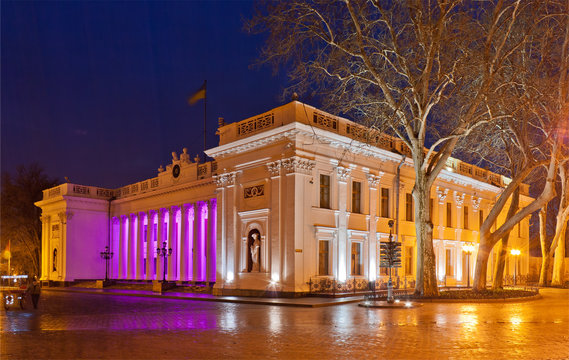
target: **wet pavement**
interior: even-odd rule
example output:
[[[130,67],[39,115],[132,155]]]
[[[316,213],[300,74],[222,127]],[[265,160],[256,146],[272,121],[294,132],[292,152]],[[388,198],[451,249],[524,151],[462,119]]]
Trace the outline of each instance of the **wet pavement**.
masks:
[[[358,307],[356,303],[314,308],[273,306],[127,296],[60,292],[43,292],[38,310],[0,311],[0,359],[185,359],[189,358],[240,359],[322,359],[371,358],[394,359],[569,359],[569,290],[541,289],[541,300],[516,303],[426,303],[421,307],[410,309],[371,309]]]

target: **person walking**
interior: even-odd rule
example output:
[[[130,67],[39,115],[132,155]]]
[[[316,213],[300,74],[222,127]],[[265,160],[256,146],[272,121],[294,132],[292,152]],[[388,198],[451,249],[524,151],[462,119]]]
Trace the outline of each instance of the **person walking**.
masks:
[[[34,308],[35,309],[37,309],[38,304],[41,291],[41,287],[39,282],[37,278],[38,277],[34,275],[33,280],[29,287],[28,291],[30,292]]]

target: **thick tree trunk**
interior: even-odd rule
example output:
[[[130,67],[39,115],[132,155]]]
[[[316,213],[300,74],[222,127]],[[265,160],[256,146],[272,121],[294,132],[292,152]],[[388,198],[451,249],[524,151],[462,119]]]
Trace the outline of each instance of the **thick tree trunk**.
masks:
[[[504,236],[500,242],[495,246],[496,253],[498,254],[495,265],[493,274],[493,278],[492,289],[496,290],[503,288],[504,272],[505,265],[507,253],[509,234]]]
[[[415,203],[415,221],[417,248],[417,280],[414,294],[426,296],[439,296],[436,278],[436,261],[433,247],[432,236],[432,225],[429,212],[430,189],[425,178],[421,173],[416,176],[416,182],[413,191],[413,196]]]
[[[547,254],[543,256],[542,255],[542,260],[540,273],[539,282],[539,286],[547,286],[549,283],[548,274],[549,276],[550,271],[549,271],[551,263],[551,257]]]
[[[494,290],[503,288],[504,272],[505,265],[507,254],[508,247],[508,243],[510,231],[508,231],[502,238],[496,249],[497,257],[493,275],[493,283],[492,287]],[[519,203],[519,187],[514,191],[507,215],[507,218],[511,218],[518,211]]]
[[[541,286],[546,286],[548,282],[547,279],[548,272],[550,261],[549,251],[549,247],[546,241],[546,232],[547,210],[547,206],[544,206],[539,213],[539,228],[540,244],[542,256],[541,271],[540,269],[539,284]]]
[[[566,225],[565,228],[558,243],[556,248],[555,253],[551,283],[552,286],[562,286],[565,280],[564,277],[564,270],[565,248],[565,237]]]
[[[473,290],[477,291],[484,290],[486,287],[487,267],[488,263],[488,258],[491,248],[488,248],[482,234],[476,260],[475,270],[473,282]]]

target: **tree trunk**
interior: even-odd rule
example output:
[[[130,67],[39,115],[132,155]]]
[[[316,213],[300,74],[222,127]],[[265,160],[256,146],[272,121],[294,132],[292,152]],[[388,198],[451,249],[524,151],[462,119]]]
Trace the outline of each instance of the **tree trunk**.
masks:
[[[551,261],[551,257],[547,254],[545,254],[542,258],[541,268],[540,273],[539,282],[539,286],[547,286],[549,283],[548,277]]]
[[[562,232],[561,238],[557,245],[555,252],[552,277],[551,281],[551,285],[556,286],[562,286],[564,282],[564,270],[565,248],[565,233],[566,229]]]
[[[509,233],[505,236],[502,239],[495,247],[496,252],[498,255],[496,259],[496,262],[493,275],[493,280],[492,289],[496,290],[503,288],[504,272],[505,265],[507,253],[508,243],[509,237]]]
[[[496,249],[498,255],[496,260],[495,269],[493,276],[493,285],[492,287],[494,290],[503,288],[504,272],[505,265],[508,247],[508,243],[510,231],[508,231],[502,238]],[[520,192],[518,187],[514,192],[512,196],[512,200],[508,209],[507,218],[511,218],[518,211],[519,203],[519,197]]]
[[[484,235],[481,234],[479,249],[477,254],[473,284],[473,290],[478,291],[486,289],[486,280],[487,272],[488,258],[491,248],[488,248],[484,239]]]
[[[547,206],[544,206],[539,213],[539,228],[540,244],[542,256],[542,261],[539,280],[539,286],[546,286],[548,282],[547,277],[550,261],[549,251],[549,247],[546,240],[546,232],[547,210]]]
[[[415,204],[415,221],[417,249],[417,278],[415,290],[415,295],[430,296],[437,296],[439,295],[436,277],[436,261],[433,247],[432,236],[432,225],[429,214],[430,188],[427,184],[426,178],[416,170],[416,181],[413,190],[413,196]]]

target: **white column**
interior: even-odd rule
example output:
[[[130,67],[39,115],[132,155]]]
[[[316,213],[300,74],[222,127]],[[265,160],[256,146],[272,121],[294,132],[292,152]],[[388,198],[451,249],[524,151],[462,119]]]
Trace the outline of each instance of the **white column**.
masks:
[[[137,216],[137,221],[138,227],[137,225],[136,246],[136,272],[135,279],[144,279],[143,269],[144,271],[144,222],[145,212],[139,212],[135,215]]]
[[[156,253],[156,249],[154,246],[153,230],[154,218],[156,215],[155,211],[150,210],[146,212],[147,224],[147,245],[146,252],[147,250],[146,267],[146,274],[145,276],[146,280],[151,280],[155,279],[154,274],[154,257]]]
[[[366,271],[369,281],[375,281],[379,270],[377,256],[377,222],[378,186],[380,180],[384,172],[380,172],[379,175],[367,174],[367,178],[369,186],[369,202],[368,245],[368,261],[369,267]]]
[[[172,255],[168,256],[167,263],[167,280],[172,281],[176,279],[177,275],[175,271],[177,264],[176,258],[178,253],[177,242],[177,238],[180,234],[176,234],[176,212],[178,208],[174,206],[170,206],[168,213],[168,239],[167,237],[168,244],[167,248],[172,248]]]
[[[205,257],[204,248],[204,243],[205,241],[203,233],[205,229],[203,229],[204,215],[203,202],[199,201],[195,203],[194,212],[194,237],[193,241],[194,245],[194,281],[205,281],[205,274],[204,272],[205,268],[204,255]]]
[[[181,215],[180,236],[179,261],[179,280],[184,281],[188,281],[188,269],[191,264],[189,264],[189,258],[188,253],[190,247],[188,241],[188,220],[189,206],[184,204],[180,206]]]
[[[268,169],[271,174],[270,207],[270,238],[269,236],[271,252],[271,280],[278,282],[282,279],[282,267],[281,256],[284,249],[281,244],[281,241],[283,237],[282,220],[282,215],[281,206],[283,205],[282,192],[281,161],[276,161],[268,165]]]
[[[157,225],[157,245],[156,243],[157,248],[162,248],[165,237],[164,231],[164,222],[165,210],[160,208],[157,213],[158,218]],[[156,267],[156,280],[163,280],[163,269],[164,265],[162,256],[157,256]],[[153,251],[157,251],[156,249]]]
[[[125,277],[125,232],[127,228],[127,220],[126,216],[119,215],[119,240],[118,263],[118,279],[124,279]]]
[[[216,270],[216,249],[217,245],[216,240],[216,231],[217,227],[216,222],[216,215],[217,199],[209,199],[207,203],[207,215],[206,256],[206,280],[209,284],[215,282]]]
[[[136,214],[129,214],[129,226],[127,248],[127,262],[126,260],[127,268],[125,274],[126,278],[130,279],[134,279],[135,255],[135,245],[137,234],[137,218]]]
[[[338,216],[337,220],[338,236],[338,247],[337,251],[338,263],[338,268],[337,277],[338,281],[342,282],[346,281],[350,272],[350,256],[348,246],[348,236],[347,232],[348,218],[347,210],[348,192],[348,186],[347,184],[351,173],[351,169],[339,166],[337,167],[338,191]]]
[[[198,256],[199,248],[199,218],[200,220],[199,201],[193,204],[193,223],[192,234],[193,232],[192,241],[192,281],[199,281],[199,254]]]

